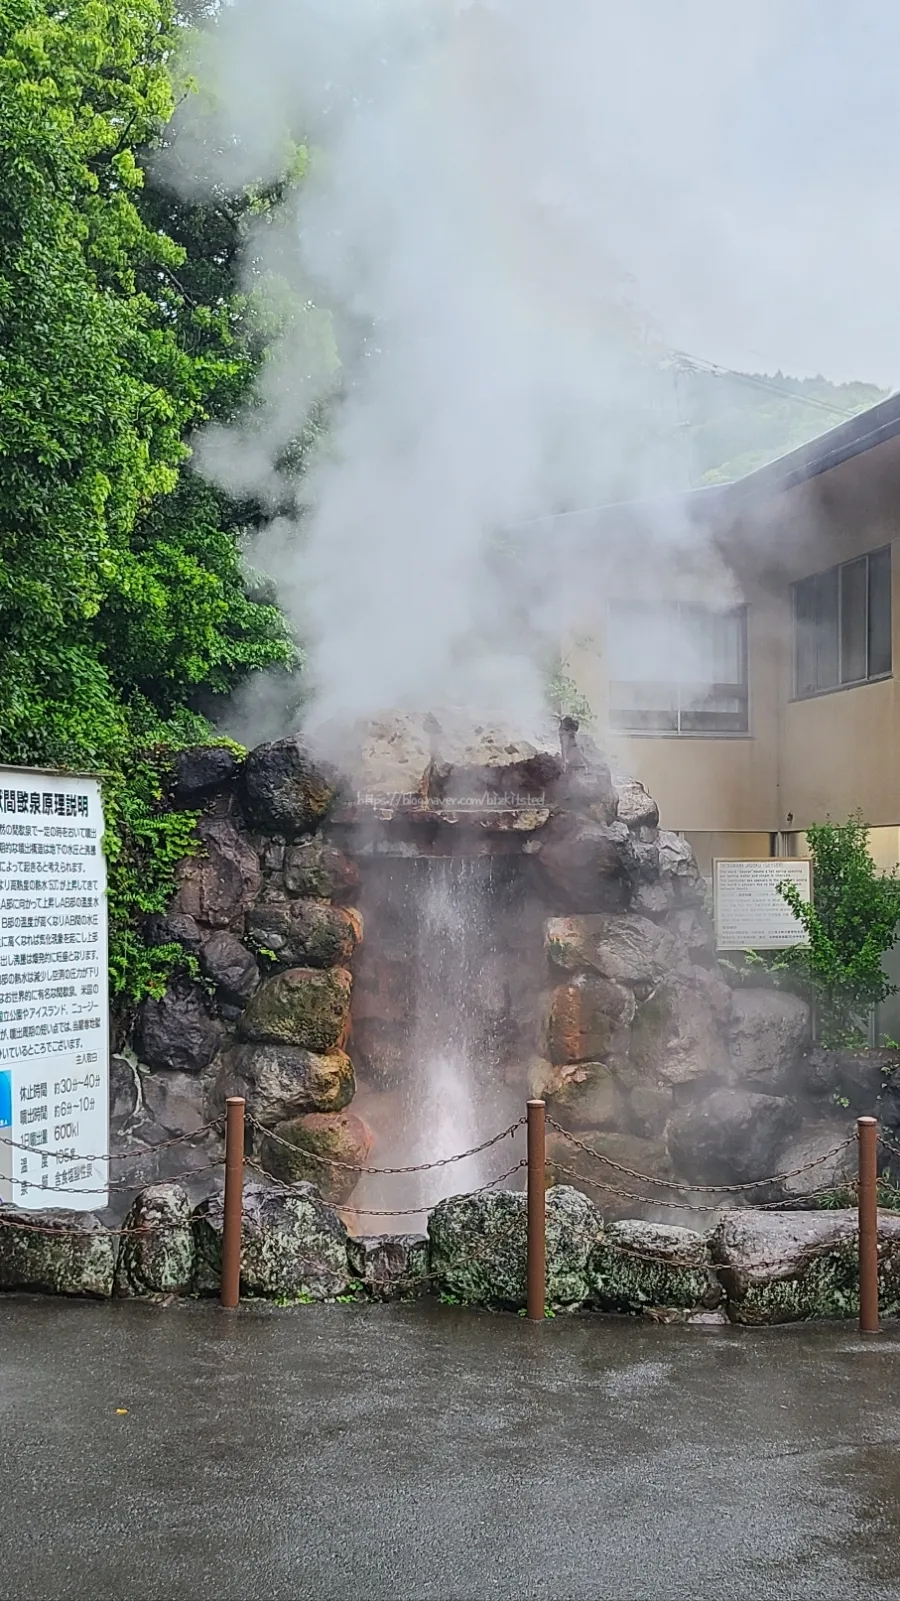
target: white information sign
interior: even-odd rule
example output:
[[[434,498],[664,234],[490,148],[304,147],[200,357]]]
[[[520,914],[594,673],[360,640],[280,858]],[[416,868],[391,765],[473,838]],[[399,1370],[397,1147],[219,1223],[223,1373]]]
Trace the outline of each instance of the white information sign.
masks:
[[[98,779],[0,767],[0,1200],[33,1210],[53,1206],[92,1211],[107,1204],[109,1129],[109,1069],[106,871],[102,850],[103,822],[100,786]]]
[[[777,889],[779,883],[789,882],[795,884],[805,902],[811,900],[811,864],[807,858],[771,858],[759,860],[716,860],[714,864],[714,896],[716,940],[718,950],[778,949],[808,944],[808,936]]]

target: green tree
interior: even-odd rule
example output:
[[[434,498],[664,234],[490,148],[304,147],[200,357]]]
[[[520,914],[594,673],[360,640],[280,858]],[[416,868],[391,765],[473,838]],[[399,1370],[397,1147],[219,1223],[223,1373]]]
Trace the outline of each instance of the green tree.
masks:
[[[303,169],[298,152],[280,184],[237,196],[214,193],[206,205],[187,205],[146,172],[146,155],[168,137],[175,100],[191,90],[176,80],[181,22],[169,0],[73,0],[63,9],[46,0],[4,0],[0,20],[0,761],[104,770],[110,827],[112,968],[115,987],[136,995],[158,969],[139,941],[139,914],[165,902],[175,860],[188,846],[185,821],[168,815],[160,803],[172,747],[211,734],[199,711],[258,668],[296,663],[296,646],[278,609],[243,571],[243,530],[262,520],[264,509],[237,505],[199,480],[190,467],[190,436],[209,419],[229,420],[246,401],[272,331],[239,280],[246,239]]]
[[[888,874],[878,873],[869,851],[866,827],[858,814],[842,824],[827,823],[808,827],[807,834],[812,865],[813,901],[804,901],[795,884],[779,884],[779,893],[791,908],[808,937],[809,944],[785,951],[776,966],[788,968],[807,983],[815,1002],[819,1037],[823,1044],[833,1046],[866,1041],[869,1009],[897,990],[884,973],[881,957],[892,946],[900,920],[900,880],[896,869]]]

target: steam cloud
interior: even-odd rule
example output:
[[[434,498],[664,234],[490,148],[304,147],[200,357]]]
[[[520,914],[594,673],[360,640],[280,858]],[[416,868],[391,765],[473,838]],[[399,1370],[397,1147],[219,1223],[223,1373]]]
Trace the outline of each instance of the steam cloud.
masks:
[[[539,712],[541,661],[565,629],[585,624],[615,589],[617,555],[594,548],[587,562],[561,547],[553,513],[689,487],[689,449],[665,348],[695,335],[699,352],[718,354],[725,326],[754,317],[754,277],[798,309],[811,225],[806,211],[791,242],[780,210],[760,238],[758,205],[741,190],[742,165],[768,79],[801,55],[820,10],[804,0],[687,0],[676,6],[657,0],[455,0],[234,0],[205,44],[198,72],[219,94],[224,134],[221,179],[230,185],[280,170],[286,133],[307,139],[313,154],[310,173],[286,226],[259,236],[254,249],[308,298],[307,315],[289,324],[260,382],[259,404],[242,427],[210,430],[197,444],[200,468],[228,487],[280,498],[279,457],[333,381],[330,310],[342,356],[345,393],[305,485],[306,515],[277,521],[254,558],[277,578],[282,599],[310,640],[320,716],[344,718],[386,707],[466,702],[524,718]],[[663,518],[665,537],[710,564],[692,531],[671,507]],[[496,561],[498,532],[534,523],[512,567]],[[709,591],[728,601],[727,577],[712,572]],[[179,151],[181,176],[192,167],[188,143]],[[769,151],[773,184],[781,152]]]

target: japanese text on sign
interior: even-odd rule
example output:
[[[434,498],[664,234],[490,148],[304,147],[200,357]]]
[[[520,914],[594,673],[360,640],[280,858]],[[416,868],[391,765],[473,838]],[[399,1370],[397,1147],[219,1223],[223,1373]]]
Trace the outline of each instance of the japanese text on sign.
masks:
[[[714,871],[716,944],[719,950],[781,949],[808,943],[808,937],[787,903],[777,891],[780,883],[794,883],[804,901],[811,900],[811,876],[809,860],[804,858],[773,858],[758,860],[715,860]]]
[[[106,873],[102,850],[103,816],[99,782],[95,779],[0,769],[0,1199],[32,1210],[53,1205],[88,1211],[106,1205],[108,1157],[108,1007]]]

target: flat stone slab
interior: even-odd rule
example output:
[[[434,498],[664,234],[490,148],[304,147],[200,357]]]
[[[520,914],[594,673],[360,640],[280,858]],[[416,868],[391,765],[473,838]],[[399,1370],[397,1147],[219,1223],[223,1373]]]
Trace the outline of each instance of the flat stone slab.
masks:
[[[743,1324],[768,1324],[810,1319],[858,1316],[859,1307],[859,1281],[857,1215],[856,1210],[768,1212],[747,1209],[728,1214],[709,1236],[711,1253],[727,1295],[729,1317]],[[900,1214],[879,1213],[879,1294],[882,1313],[892,1315],[900,1306]]]

